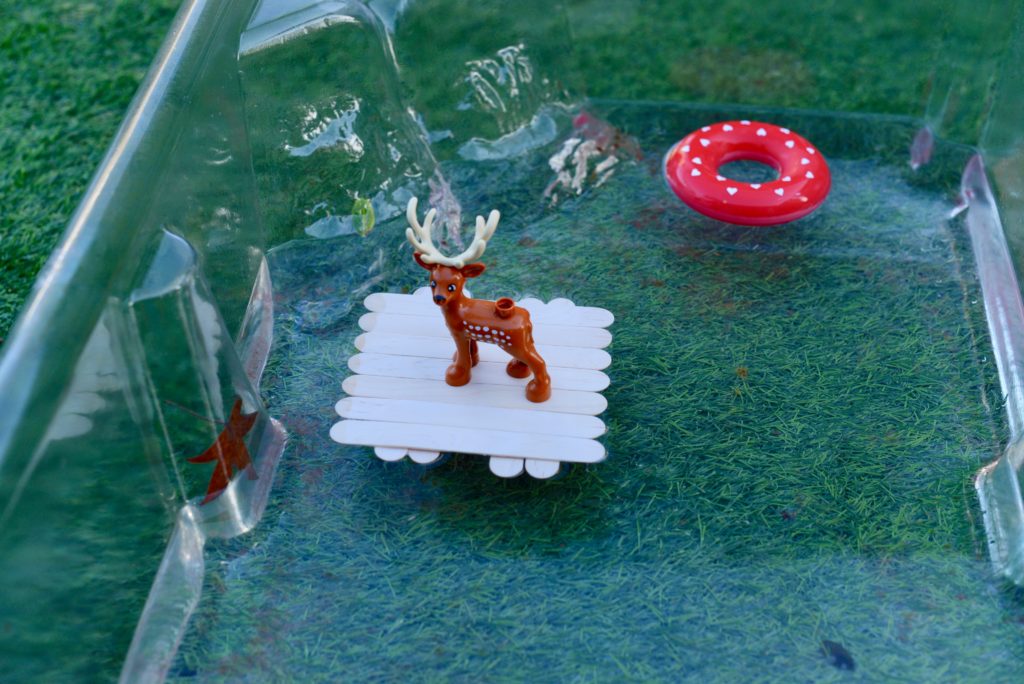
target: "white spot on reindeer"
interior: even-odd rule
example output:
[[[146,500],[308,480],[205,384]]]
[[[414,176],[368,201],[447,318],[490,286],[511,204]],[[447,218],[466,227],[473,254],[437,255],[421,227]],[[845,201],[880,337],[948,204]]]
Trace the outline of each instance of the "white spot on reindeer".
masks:
[[[804,165],[808,165],[810,164],[810,160],[808,158],[804,157],[805,158],[801,158],[801,164]]]
[[[784,192],[783,188],[778,188],[774,190],[774,193],[779,196],[783,196]]]
[[[755,184],[751,184],[750,187],[756,190],[756,189],[760,189],[761,185],[760,183],[753,183]]]
[[[748,120],[742,120],[739,122],[743,125],[750,125],[751,122]]]
[[[704,132],[707,132],[711,130],[711,127],[709,126],[705,126],[700,129]]]
[[[785,142],[785,146],[790,149],[793,149],[796,143],[792,140],[788,140],[786,141]]]
[[[701,175],[701,171],[695,168],[691,172],[691,176],[696,177]]]
[[[702,146],[707,147],[711,144],[711,140],[704,138],[699,139],[699,141]]]
[[[764,128],[760,128],[756,131],[756,135],[760,137],[765,137],[767,136],[767,132]]]
[[[785,182],[789,182],[792,180],[790,176],[786,176],[781,179],[781,180]]]
[[[816,153],[814,149],[811,147],[806,147],[807,152],[812,155]]]
[[[725,124],[724,126],[723,124],[723,131],[729,132],[734,130],[733,126],[729,124]]]
[[[720,175],[716,175],[715,178],[719,181],[725,181],[726,179],[725,177]]]
[[[701,161],[700,157],[695,157],[691,160],[695,164],[702,164],[702,159]]]
[[[786,128],[782,127],[784,128],[780,128],[780,131],[784,134],[789,134],[791,133],[790,129]]]
[[[806,174],[806,178],[811,179],[812,179],[815,177],[813,173],[814,172],[808,171]]]
[[[726,190],[730,196],[734,195],[738,192],[738,188],[734,187],[727,187]]]

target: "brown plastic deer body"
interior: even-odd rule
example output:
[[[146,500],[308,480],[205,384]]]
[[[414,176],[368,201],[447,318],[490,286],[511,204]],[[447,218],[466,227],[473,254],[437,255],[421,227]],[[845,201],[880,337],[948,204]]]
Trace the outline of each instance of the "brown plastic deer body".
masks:
[[[512,377],[525,378],[532,372],[534,377],[526,386],[526,398],[533,402],[545,402],[551,395],[551,384],[544,360],[536,351],[529,312],[507,298],[491,301],[467,298],[463,291],[466,279],[480,276],[486,270],[483,263],[468,263],[481,256],[500,219],[499,211],[493,210],[486,221],[478,215],[474,240],[464,252],[455,257],[446,257],[432,244],[431,229],[436,210],[430,209],[422,226],[417,219],[417,198],[411,198],[407,208],[407,218],[410,226],[405,233],[414,250],[414,257],[418,264],[429,271],[432,300],[439,306],[457,348],[452,362],[446,371],[445,380],[451,386],[462,386],[470,381],[472,368],[479,361],[478,342],[485,342],[497,345],[512,357],[505,370]]]

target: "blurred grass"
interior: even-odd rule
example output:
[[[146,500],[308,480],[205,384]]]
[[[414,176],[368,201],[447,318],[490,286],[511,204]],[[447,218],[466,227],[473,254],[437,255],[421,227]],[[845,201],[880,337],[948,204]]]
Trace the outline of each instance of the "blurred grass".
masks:
[[[0,6],[0,145],[4,161],[0,166],[0,303],[0,340],[5,337],[35,278],[58,239],[116,131],[128,103],[142,79],[179,5],[179,0],[107,0],[99,2],[79,2],[71,0],[4,0]]]
[[[398,44],[405,32],[419,46],[419,35],[447,35],[446,49],[421,56],[433,65],[404,72],[417,94],[417,108],[430,114],[434,127],[456,126],[462,114],[452,105],[449,75],[461,71],[465,62],[488,53],[496,34],[507,34],[512,44],[526,36],[536,57],[560,71],[571,68],[586,76],[580,83],[559,83],[587,96],[703,102],[739,102],[756,105],[922,115],[932,86],[945,93],[941,115],[950,122],[946,136],[965,143],[975,141],[989,100],[989,87],[1014,16],[995,0],[970,3],[935,0],[918,3],[850,2],[841,0],[813,3],[749,3],[742,0],[604,3],[593,0],[567,1],[564,12],[552,12],[532,0],[513,18],[485,3],[455,3],[426,0],[410,8],[400,24]],[[0,170],[0,338],[4,338],[33,282],[81,196],[169,24],[179,0],[76,2],[68,0],[9,0],[0,6],[0,144],[5,161]],[[531,38],[569,31],[575,48],[567,53],[550,41]],[[502,16],[499,27],[487,23]]]
[[[550,11],[543,0],[522,0],[520,16],[510,18],[490,5],[463,0],[424,0],[411,6],[399,24],[395,40],[399,59],[417,67],[403,73],[417,95],[416,109],[430,115],[432,127],[457,129],[473,112],[453,107],[453,88],[437,88],[438,74],[460,73],[466,63],[492,51],[494,42],[510,45],[522,41],[537,64],[545,65],[553,83],[587,97],[763,106],[830,111],[879,113],[931,118],[934,125],[942,121],[942,137],[964,143],[976,143],[988,109],[993,84],[1019,9],[1000,0],[926,0],[910,3],[838,0],[814,2],[749,2],[745,0],[678,0],[605,2],[601,0],[567,0],[565,15]],[[445,35],[447,49],[433,53],[420,51],[425,36]],[[573,50],[559,50],[559,42],[568,33]]]

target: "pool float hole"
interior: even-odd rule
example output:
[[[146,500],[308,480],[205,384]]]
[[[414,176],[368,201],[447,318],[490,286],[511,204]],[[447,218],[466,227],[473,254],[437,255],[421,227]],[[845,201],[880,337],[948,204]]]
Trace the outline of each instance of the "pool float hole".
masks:
[[[722,163],[717,170],[718,174],[734,181],[745,183],[768,183],[779,179],[780,175],[779,169],[776,165],[760,160],[744,157]]]

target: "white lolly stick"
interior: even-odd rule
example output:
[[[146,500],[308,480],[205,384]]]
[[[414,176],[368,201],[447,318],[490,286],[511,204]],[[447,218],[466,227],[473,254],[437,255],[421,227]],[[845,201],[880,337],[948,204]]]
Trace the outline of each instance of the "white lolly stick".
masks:
[[[513,458],[493,456],[489,460],[489,468],[494,475],[504,478],[512,478],[520,476],[524,469],[524,460],[520,458]]]
[[[562,325],[606,328],[614,323],[614,316],[607,310],[595,307],[577,306],[567,299],[555,299],[547,304],[536,298],[525,298],[516,304],[528,310],[533,324],[550,323]],[[429,299],[429,290],[419,290],[414,295],[387,293],[375,293],[368,296],[364,302],[365,307],[372,312],[405,315],[440,316],[436,305]]]
[[[407,455],[408,451],[403,447],[375,447],[374,451],[378,458],[387,462],[395,462],[399,461]]]
[[[414,449],[409,449],[408,454],[411,460],[417,464],[426,465],[433,463],[439,460],[441,454],[437,451],[429,451]]]
[[[421,337],[373,332],[360,334],[355,341],[356,348],[364,352],[404,356],[413,356],[445,359],[451,362],[455,349],[455,345],[451,338]],[[611,356],[603,349],[562,347],[537,344],[537,350],[551,370],[556,367],[567,368],[584,368],[599,370],[607,368],[611,363]],[[481,343],[478,347],[481,361],[507,362],[511,357],[496,345]]]
[[[559,436],[431,425],[416,425],[404,423],[354,420],[342,420],[332,427],[330,434],[335,441],[344,444],[370,446],[403,446],[414,450],[485,454],[501,457],[588,463],[595,463],[604,459],[605,451],[602,444],[593,440]]]
[[[525,463],[525,470],[533,477],[539,479],[547,479],[557,474],[559,470],[559,465],[557,461],[552,461],[532,459],[528,459]]]
[[[423,380],[354,375],[344,380],[341,388],[351,396],[396,399],[426,399],[447,404],[473,405],[588,415],[598,415],[607,408],[607,400],[599,393],[555,389],[547,401],[540,403],[531,402],[526,399],[524,390],[520,387],[477,384],[472,382],[460,387],[453,387],[446,384],[444,380]]]
[[[541,411],[533,411],[472,405],[458,407],[426,401],[348,397],[340,400],[336,406],[337,413],[343,418],[377,421],[435,425],[516,432],[535,433],[583,438],[596,438],[603,434],[606,428],[602,420],[593,416]]]
[[[348,365],[351,370],[362,375],[432,380],[444,378],[446,371],[450,364],[449,360],[418,357],[396,356],[371,353],[360,353],[349,358]],[[595,370],[556,368],[548,368],[553,389],[601,392],[609,386],[609,377],[603,373]],[[471,371],[471,382],[492,385],[508,385],[524,388],[532,377],[520,379],[509,376],[506,371],[506,363],[481,361]]]
[[[449,337],[450,333],[440,312],[437,317],[404,315],[384,313],[366,313],[359,320],[359,325],[364,331],[397,334],[436,337]],[[568,347],[582,347],[602,349],[611,343],[612,334],[603,328],[563,326],[550,324],[533,327],[533,338],[538,344]]]

